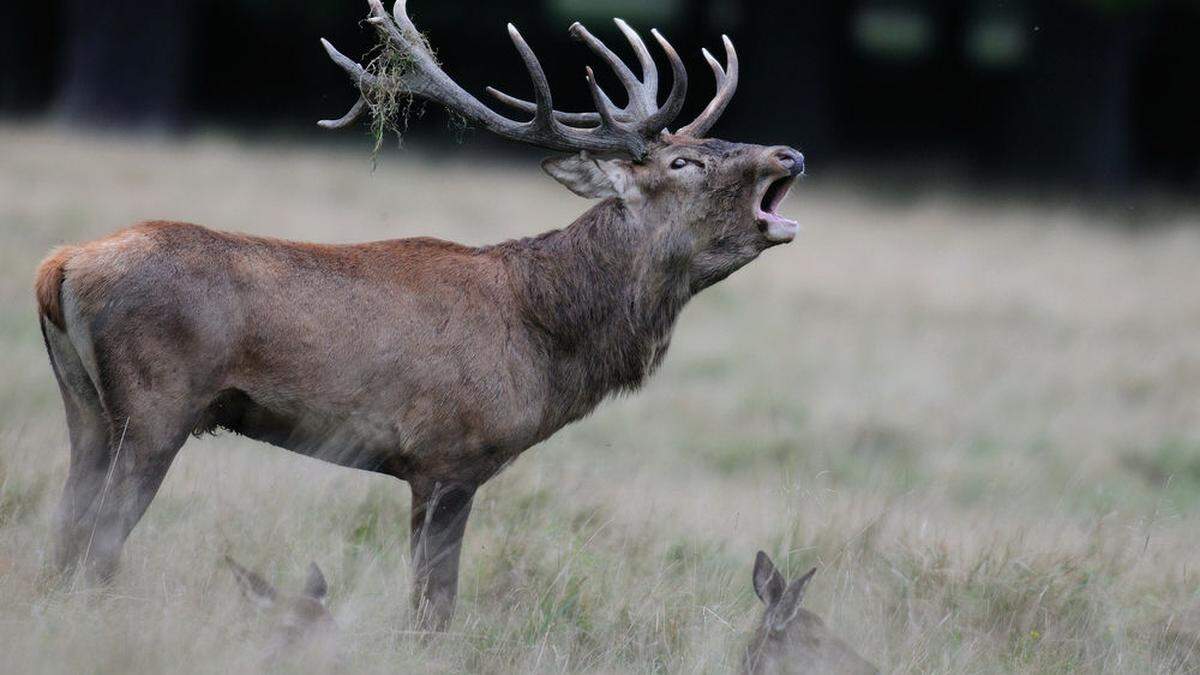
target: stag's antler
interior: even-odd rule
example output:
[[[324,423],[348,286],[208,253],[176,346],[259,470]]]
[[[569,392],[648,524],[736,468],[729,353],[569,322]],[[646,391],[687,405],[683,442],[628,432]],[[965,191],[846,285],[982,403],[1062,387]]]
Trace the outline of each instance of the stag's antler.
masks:
[[[737,55],[731,40],[724,34],[722,39],[726,52],[727,65],[724,69],[706,48],[701,52],[714,73],[717,89],[716,95],[694,121],[678,130],[677,134],[698,137],[702,137],[715,123],[724,111],[736,90],[739,75]]]
[[[363,93],[380,86],[394,87],[404,94],[432,100],[465,117],[468,121],[506,138],[556,150],[625,153],[639,159],[646,154],[649,140],[675,116],[682,105],[686,79],[682,64],[668,43],[656,33],[656,37],[672,59],[676,79],[670,96],[662,108],[653,107],[658,74],[647,75],[644,82],[637,82],[625,65],[576,23],[578,30],[594,49],[603,49],[606,58],[630,91],[631,104],[619,111],[598,86],[589,68],[587,80],[598,111],[590,127],[568,126],[554,110],[549,84],[538,59],[515,27],[508,24],[509,34],[528,71],[534,88],[533,119],[527,122],[513,120],[496,113],[464,90],[441,69],[406,13],[405,0],[397,0],[392,17],[388,15],[379,0],[367,0],[372,14],[367,20],[382,30],[387,40],[407,59],[406,70],[393,81],[385,83],[357,63],[340,53],[326,40],[321,40],[331,59],[351,76]],[[324,120],[318,123],[325,128],[339,128],[349,124],[359,117],[368,104],[364,93],[345,116],[336,120]],[[643,44],[638,55],[645,71],[647,62],[654,68]]]
[[[611,65],[626,88],[629,98],[629,105],[613,114],[616,120],[624,122],[634,118],[638,110],[645,110],[646,95],[653,106],[657,83],[657,71],[640,37],[621,19],[614,19],[636,52],[643,69],[643,80],[638,82],[623,63],[606,47],[577,22],[571,28],[572,36],[585,42]],[[703,112],[692,122],[678,131],[676,135],[701,137],[714,125],[732,98],[738,84],[738,58],[731,40],[723,34],[727,65],[724,69],[706,48],[701,53],[712,68],[718,91]],[[657,38],[670,59],[675,79],[668,102],[659,110],[663,119],[656,117],[647,127],[661,123],[652,133],[657,133],[673,120],[682,105],[687,83],[685,71],[675,52],[655,29],[652,33]],[[557,111],[553,112],[559,121],[576,126],[585,126],[598,123],[602,117],[597,113],[570,113]],[[489,87],[488,92],[503,103],[519,110],[530,113],[536,111],[536,103],[519,99]],[[675,99],[677,89],[680,97]]]
[[[618,123],[633,127],[647,137],[652,137],[664,129],[679,113],[685,101],[687,86],[687,73],[682,61],[670,43],[655,29],[650,31],[667,56],[672,68],[673,83],[666,102],[661,107],[657,105],[658,85],[658,71],[646,46],[639,35],[622,19],[613,19],[634,50],[643,74],[640,81],[619,57],[577,21],[569,28],[572,37],[587,44],[589,48],[608,63],[625,89],[628,101],[626,107],[618,109],[603,91],[595,87],[594,92],[599,112],[583,113],[569,113],[554,111],[556,119],[570,125],[585,127],[602,123],[605,112]],[[503,103],[519,110],[531,113],[536,110],[536,103],[518,99],[489,86],[488,92]],[[595,81],[588,69],[589,85]]]
[[[354,122],[368,106],[367,95],[377,87],[393,87],[403,94],[435,101],[475,124],[508,139],[562,151],[587,150],[602,153],[625,153],[639,159],[645,156],[649,142],[669,125],[682,109],[687,89],[687,73],[673,46],[655,29],[652,34],[669,59],[674,80],[666,101],[658,106],[658,71],[642,38],[622,19],[614,20],[633,48],[643,73],[640,81],[621,59],[577,21],[570,28],[571,36],[585,43],[610,66],[626,90],[628,104],[619,109],[599,86],[590,67],[586,78],[597,111],[573,114],[554,110],[549,84],[538,59],[513,24],[508,25],[509,34],[530,75],[536,100],[524,101],[489,87],[488,92],[510,107],[534,115],[531,121],[521,122],[498,114],[461,88],[440,67],[406,12],[406,0],[397,0],[390,17],[379,0],[368,0],[371,16],[366,20],[379,28],[391,45],[406,58],[406,71],[387,83],[335,49],[326,39],[321,41],[332,60],[352,78],[362,93],[352,108],[340,119],[319,121],[324,128],[341,128]],[[730,40],[724,38],[729,65],[727,74],[705,50],[704,54],[718,78],[718,94],[701,115],[680,133],[702,134],[717,120],[737,85],[737,59]]]

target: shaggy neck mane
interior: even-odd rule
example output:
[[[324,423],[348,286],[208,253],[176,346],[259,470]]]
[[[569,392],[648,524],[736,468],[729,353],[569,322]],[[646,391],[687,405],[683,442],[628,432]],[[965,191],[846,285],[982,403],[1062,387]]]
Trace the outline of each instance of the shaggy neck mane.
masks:
[[[691,295],[689,287],[690,242],[650,223],[641,223],[619,200],[611,199],[598,204],[566,228],[496,246],[506,257],[524,321],[551,357],[550,384],[566,421],[586,414],[608,394],[636,389],[663,359],[677,315]]]

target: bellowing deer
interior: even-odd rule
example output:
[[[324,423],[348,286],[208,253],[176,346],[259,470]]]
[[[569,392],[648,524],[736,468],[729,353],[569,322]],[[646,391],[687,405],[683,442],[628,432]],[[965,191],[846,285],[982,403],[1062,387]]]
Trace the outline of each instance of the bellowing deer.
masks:
[[[743,672],[747,675],[874,675],[879,671],[829,629],[819,616],[800,607],[808,583],[816,572],[816,567],[790,583],[785,580],[766,553],[758,551],[753,572],[753,588],[766,607],[763,617],[747,648],[743,663]]]
[[[41,327],[65,405],[72,457],[59,512],[58,561],[66,569],[82,566],[95,579],[111,576],[125,540],[153,497],[187,435],[224,429],[345,466],[380,472],[408,482],[413,496],[411,528],[414,604],[423,627],[444,628],[453,613],[461,540],[476,489],[522,452],[593,410],[608,395],[638,388],[664,358],[676,317],[690,298],[796,234],[799,226],[776,212],[805,161],[793,148],[738,144],[704,137],[734,94],[738,78],[737,54],[726,37],[727,67],[705,52],[718,83],[716,96],[692,123],[668,133],[686,94],[687,74],[669,42],[653,32],[672,65],[673,83],[664,104],[657,104],[658,72],[639,34],[617,19],[641,64],[641,79],[578,22],[570,30],[614,70],[627,91],[628,104],[618,109],[587,72],[596,110],[585,114],[556,111],[539,61],[514,27],[508,29],[534,84],[534,103],[492,92],[533,119],[524,123],[498,114],[458,86],[438,65],[399,1],[391,17],[377,0],[370,0],[370,19],[409,63],[403,75],[387,83],[397,94],[432,100],[505,138],[568,153],[542,163],[549,174],[578,195],[603,200],[567,227],[535,237],[475,248],[424,237],[335,247],[235,234],[177,222],[143,222],[96,241],[55,250],[38,268],[36,285]],[[375,75],[323,43],[363,92],[371,92]],[[345,117],[321,125],[347,126],[369,105],[362,97]]]

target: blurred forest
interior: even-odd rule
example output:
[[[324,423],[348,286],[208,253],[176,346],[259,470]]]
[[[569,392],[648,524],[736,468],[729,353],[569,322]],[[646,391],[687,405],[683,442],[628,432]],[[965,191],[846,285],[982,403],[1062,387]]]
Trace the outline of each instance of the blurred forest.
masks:
[[[962,167],[976,180],[1117,190],[1154,186],[1188,195],[1200,185],[1200,97],[1196,92],[1200,60],[1200,3],[1195,0],[755,0],[493,0],[478,3],[411,0],[408,12],[428,35],[449,73],[477,96],[489,83],[516,94],[530,89],[503,27],[514,21],[542,58],[562,108],[583,109],[590,104],[581,71],[593,57],[566,34],[570,22],[579,18],[616,47],[624,47],[608,17],[621,15],[642,31],[658,26],[686,58],[691,76],[688,115],[702,106],[713,85],[698,49],[718,47],[721,32],[732,35],[742,60],[742,78],[738,96],[715,133],[731,139],[792,144],[807,151],[820,167],[841,162]],[[313,121],[342,114],[355,95],[343,73],[331,64],[316,40],[327,36],[346,54],[359,57],[372,43],[364,2],[356,0],[103,0],[0,3],[0,116],[54,119],[72,125],[174,133],[212,125],[253,133],[320,134]],[[415,124],[411,133],[434,140],[448,137],[439,111]],[[469,142],[490,150],[503,144],[475,133]]]

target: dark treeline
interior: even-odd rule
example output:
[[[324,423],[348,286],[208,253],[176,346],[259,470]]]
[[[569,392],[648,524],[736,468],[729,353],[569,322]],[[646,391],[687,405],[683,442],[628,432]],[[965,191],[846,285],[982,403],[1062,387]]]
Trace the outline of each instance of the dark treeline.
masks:
[[[619,50],[622,38],[604,17],[620,14],[644,32],[657,25],[684,55],[691,75],[690,115],[712,92],[712,78],[698,52],[703,45],[718,53],[722,31],[732,35],[743,63],[739,94],[717,133],[728,138],[787,143],[807,149],[818,164],[853,158],[919,164],[951,160],[982,177],[1020,178],[1106,189],[1155,183],[1187,190],[1200,182],[1200,48],[1200,3],[1193,0],[759,0],[741,3],[730,0],[570,0],[465,2],[410,0],[410,14],[428,34],[446,68],[465,88],[481,96],[488,83],[525,96],[530,89],[503,26],[516,22],[546,65],[559,107],[581,109],[590,104],[581,69],[596,59],[567,36],[568,23],[578,17]],[[344,75],[329,63],[316,38],[326,36],[348,55],[361,56],[375,36],[364,23],[365,3],[354,0],[107,0],[0,3],[0,111],[8,115],[51,115],[70,124],[174,131],[200,124],[315,133],[314,119],[339,116],[355,96]],[[443,115],[432,113],[412,127],[412,134],[445,136]],[[470,143],[492,148],[499,145],[478,135]],[[620,91],[610,77],[602,82],[611,91]]]

